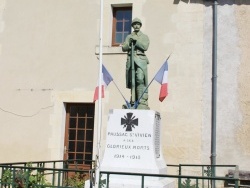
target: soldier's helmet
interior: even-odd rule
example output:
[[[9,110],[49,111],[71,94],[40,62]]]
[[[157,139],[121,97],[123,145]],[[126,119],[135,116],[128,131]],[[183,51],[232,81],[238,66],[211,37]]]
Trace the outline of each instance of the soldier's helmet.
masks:
[[[142,27],[142,23],[140,19],[138,18],[134,18],[132,21],[131,26],[133,26],[133,24],[137,23],[141,23],[140,24]]]

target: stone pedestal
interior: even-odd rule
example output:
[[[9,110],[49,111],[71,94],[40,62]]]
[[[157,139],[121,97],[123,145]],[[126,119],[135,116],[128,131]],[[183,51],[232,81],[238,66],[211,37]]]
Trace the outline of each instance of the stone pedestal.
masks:
[[[120,172],[140,173],[161,174],[167,174],[166,162],[165,162],[161,152],[161,141],[160,137],[161,123],[161,118],[159,113],[151,110],[142,110],[120,109],[110,110],[107,129],[105,150],[103,159],[101,165],[101,171]],[[111,175],[109,184],[111,188],[125,187],[134,188],[141,187],[141,177],[131,176],[125,176]],[[161,178],[145,177],[145,187],[156,188],[170,188],[174,187],[174,183],[171,179],[165,178]]]

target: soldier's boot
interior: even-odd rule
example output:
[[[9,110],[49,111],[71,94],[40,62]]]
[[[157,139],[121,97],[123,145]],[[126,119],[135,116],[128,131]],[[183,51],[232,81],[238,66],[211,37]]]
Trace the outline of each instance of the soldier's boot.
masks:
[[[145,88],[144,79],[144,73],[142,69],[138,67],[136,73],[136,87],[137,85],[136,89],[137,101],[140,97],[141,98],[139,102],[139,104],[137,108],[140,109],[149,109],[148,104],[148,92],[143,93],[146,87]]]
[[[145,93],[144,91],[146,87],[142,84],[138,86],[137,87],[137,94],[138,100],[141,96],[141,98],[139,102],[138,109],[149,109],[148,104],[148,94],[147,90]]]

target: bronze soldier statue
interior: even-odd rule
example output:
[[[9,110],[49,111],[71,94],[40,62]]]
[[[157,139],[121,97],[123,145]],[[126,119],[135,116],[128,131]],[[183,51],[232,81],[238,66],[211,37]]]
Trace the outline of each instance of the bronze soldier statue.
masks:
[[[126,37],[125,41],[122,46],[122,51],[127,52],[126,73],[126,87],[130,89],[131,89],[131,99],[130,103],[132,108],[145,109],[149,109],[148,104],[148,93],[147,89],[145,92],[145,90],[148,84],[148,80],[147,65],[149,62],[147,57],[145,54],[149,46],[149,40],[148,36],[144,34],[140,31],[142,24],[141,20],[139,18],[136,18],[132,20],[132,22],[131,26],[132,26],[134,30],[131,34]]]

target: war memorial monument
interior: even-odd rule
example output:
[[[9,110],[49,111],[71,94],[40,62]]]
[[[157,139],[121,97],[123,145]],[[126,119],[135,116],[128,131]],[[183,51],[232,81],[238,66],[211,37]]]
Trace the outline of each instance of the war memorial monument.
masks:
[[[100,166],[101,171],[116,172],[140,173],[155,174],[167,174],[167,167],[161,149],[161,118],[160,113],[150,109],[148,105],[148,79],[147,66],[149,62],[147,57],[145,54],[149,46],[149,39],[147,35],[143,34],[140,30],[142,23],[140,19],[136,18],[132,22],[133,32],[127,36],[122,46],[122,51],[127,52],[126,73],[126,87],[131,89],[131,95],[130,102],[123,105],[122,109],[110,109],[107,127],[105,150],[103,159]],[[137,176],[114,175],[110,175],[109,180],[109,187],[114,188],[119,188],[123,187],[128,188],[136,188],[141,187],[141,177]],[[145,177],[144,187],[157,188],[175,188],[173,180],[167,178],[149,177]]]

